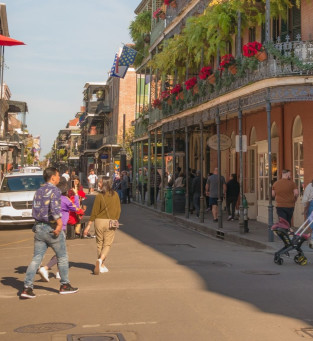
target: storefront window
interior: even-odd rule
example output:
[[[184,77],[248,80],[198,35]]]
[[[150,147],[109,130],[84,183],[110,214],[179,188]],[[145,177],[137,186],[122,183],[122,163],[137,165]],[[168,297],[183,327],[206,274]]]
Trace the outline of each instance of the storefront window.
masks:
[[[294,139],[293,148],[294,157],[293,160],[293,174],[294,180],[298,188],[300,196],[302,196],[304,189],[304,174],[303,153],[303,139],[304,138],[300,137]]]
[[[255,177],[256,179],[255,158],[256,150],[254,149],[250,149],[249,152],[249,189],[250,193],[255,193]]]
[[[259,154],[259,192],[258,199],[261,200],[269,200],[269,161],[267,152],[262,154]],[[272,173],[272,183],[274,183],[277,179],[277,154],[273,152],[272,157],[271,163]]]

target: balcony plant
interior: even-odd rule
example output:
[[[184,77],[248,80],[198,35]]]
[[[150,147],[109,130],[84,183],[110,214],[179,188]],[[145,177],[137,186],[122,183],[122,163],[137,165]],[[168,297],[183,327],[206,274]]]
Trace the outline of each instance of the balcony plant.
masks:
[[[157,10],[153,12],[153,18],[158,19],[162,19],[163,21],[166,17],[165,12],[160,8],[157,9]]]
[[[221,71],[225,71],[223,70],[228,69],[230,73],[235,74],[237,73],[236,62],[236,61],[233,55],[231,54],[227,54],[221,57],[221,61],[219,65],[219,70]]]
[[[250,58],[251,57],[255,57],[261,62],[267,59],[267,54],[262,44],[256,41],[252,42],[250,42],[244,45],[243,48],[243,56]]]
[[[198,82],[197,77],[191,77],[193,78],[189,78],[185,83],[185,87],[187,91],[192,91],[192,92],[194,95],[199,93]]]
[[[176,8],[177,6],[176,0],[164,0],[164,4],[167,6],[171,6],[172,8]]]
[[[175,96],[176,100],[181,99],[183,100],[184,98],[183,89],[181,85],[182,84],[176,84],[174,88],[171,90],[171,94]]]
[[[160,99],[158,98],[154,100],[152,106],[153,104],[154,109],[155,108],[161,109],[162,107],[162,103]]]
[[[211,66],[205,66],[204,68],[203,66],[199,73],[199,77],[201,80],[205,80],[206,79],[211,75],[212,75],[212,70]]]

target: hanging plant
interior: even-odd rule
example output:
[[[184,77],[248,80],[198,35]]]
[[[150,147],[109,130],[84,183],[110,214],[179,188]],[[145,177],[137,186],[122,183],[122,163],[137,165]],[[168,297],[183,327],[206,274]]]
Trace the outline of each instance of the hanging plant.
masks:
[[[212,73],[212,68],[209,66],[205,66],[207,67],[203,67],[200,71],[199,74],[199,78],[202,80],[204,80],[208,78]]]
[[[250,42],[244,45],[243,48],[243,56],[248,57],[252,57],[256,55],[259,51],[264,50],[264,48],[262,44],[256,41],[252,42]]]
[[[178,94],[183,91],[183,89],[181,85],[179,84],[178,84],[171,90],[171,94],[177,95]]]
[[[224,70],[229,68],[230,66],[235,65],[236,61],[233,55],[232,54],[228,54],[221,57],[221,61],[219,65],[219,69],[220,71],[224,71]]]
[[[192,90],[195,85],[197,84],[197,77],[193,77],[189,79],[185,82],[185,85],[187,92],[188,90]]]

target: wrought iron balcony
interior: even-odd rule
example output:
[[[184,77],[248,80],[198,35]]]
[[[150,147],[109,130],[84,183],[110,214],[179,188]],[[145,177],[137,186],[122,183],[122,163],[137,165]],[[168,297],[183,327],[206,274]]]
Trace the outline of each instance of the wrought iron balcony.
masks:
[[[204,103],[208,102],[221,96],[262,80],[294,76],[300,76],[313,75],[313,42],[309,42],[301,41],[299,36],[297,41],[290,41],[288,35],[285,42],[281,42],[279,38],[274,45],[275,49],[268,49],[268,59],[263,62],[258,62],[255,69],[241,68],[241,71],[234,75],[225,70],[214,86],[205,81],[198,81],[199,88],[201,88],[198,94],[194,95],[191,91],[184,90],[184,99],[174,100],[172,104],[163,103],[162,109],[152,109],[149,113],[149,125],[153,124],[171,115],[175,115],[181,112]],[[135,136],[138,137],[147,134],[147,127],[141,122],[136,122],[135,129]]]

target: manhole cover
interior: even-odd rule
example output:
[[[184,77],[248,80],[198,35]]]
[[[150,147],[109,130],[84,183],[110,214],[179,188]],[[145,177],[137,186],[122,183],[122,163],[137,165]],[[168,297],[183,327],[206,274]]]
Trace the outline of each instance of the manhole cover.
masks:
[[[196,266],[194,267],[201,266],[201,267],[206,266],[204,267],[210,266],[223,267],[223,268],[232,266],[232,264],[220,261],[215,261],[197,260],[191,260],[189,261],[184,261],[180,263],[180,264],[188,266]]]
[[[125,341],[125,340],[122,334],[118,333],[105,333],[103,334],[88,334],[68,335],[67,337],[67,341]]]
[[[279,272],[269,271],[263,271],[249,270],[245,270],[247,271],[242,271],[242,273],[250,275],[277,275],[281,274]]]
[[[45,333],[59,331],[60,331],[73,328],[77,325],[70,323],[44,323],[40,324],[36,324],[20,327],[14,330],[15,332],[20,333]]]

